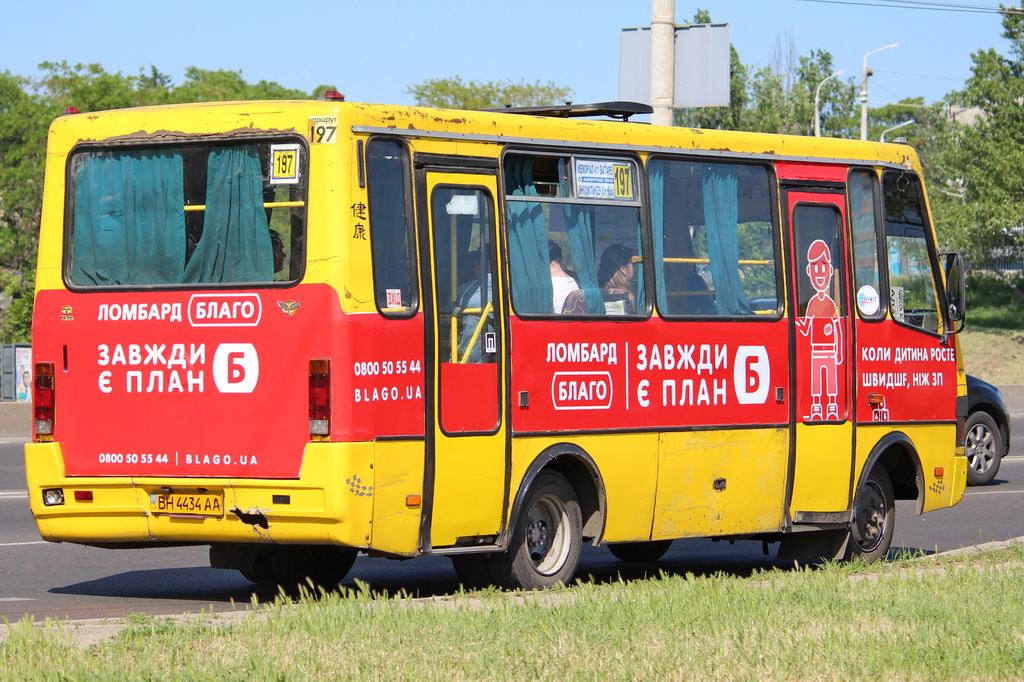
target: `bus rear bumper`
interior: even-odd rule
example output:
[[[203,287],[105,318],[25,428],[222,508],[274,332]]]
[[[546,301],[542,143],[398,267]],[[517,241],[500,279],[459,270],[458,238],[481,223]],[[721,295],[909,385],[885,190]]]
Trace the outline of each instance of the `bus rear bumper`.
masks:
[[[366,493],[373,486],[372,443],[307,443],[299,478],[289,480],[192,478],[70,477],[65,475],[60,442],[26,444],[25,455],[30,507],[43,540],[109,547],[227,543],[331,544],[365,549],[369,544],[374,498]],[[337,485],[348,478],[365,483],[358,487]],[[168,506],[169,500],[179,503],[178,509]]]

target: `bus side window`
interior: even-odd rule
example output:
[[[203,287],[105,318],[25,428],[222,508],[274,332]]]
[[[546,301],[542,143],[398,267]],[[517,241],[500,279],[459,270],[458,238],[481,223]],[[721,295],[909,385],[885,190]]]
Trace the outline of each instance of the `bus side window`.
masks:
[[[777,279],[770,179],[768,168],[760,165],[698,162],[684,159],[652,158],[648,165],[652,221],[655,248],[654,261],[659,311],[666,316],[698,316],[777,314],[781,307],[777,298]]]
[[[878,239],[876,201],[878,179],[873,171],[855,168],[850,174],[848,182],[849,212],[853,244],[854,268],[854,298],[859,315],[863,319],[879,320],[885,317],[888,302],[881,295]]]
[[[417,303],[415,247],[410,222],[412,212],[408,202],[412,195],[405,145],[399,140],[384,138],[373,138],[367,146],[367,170],[368,204],[375,298],[378,309],[386,315],[407,315],[413,311]]]
[[[883,177],[883,194],[886,248],[890,290],[890,312],[895,321],[935,334],[940,332],[940,316],[938,312],[938,298],[928,239],[929,227],[927,223],[920,180],[916,175],[903,171],[886,171]]]
[[[635,162],[626,159],[592,158],[543,154],[507,154],[504,163],[512,300],[517,314],[614,315],[641,315],[646,312],[640,215]]]

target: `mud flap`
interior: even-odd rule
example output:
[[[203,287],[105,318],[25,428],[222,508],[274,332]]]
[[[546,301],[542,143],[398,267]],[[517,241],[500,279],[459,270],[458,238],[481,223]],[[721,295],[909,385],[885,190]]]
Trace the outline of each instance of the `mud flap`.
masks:
[[[840,560],[844,558],[851,533],[848,528],[792,533],[781,540],[777,554],[777,558],[783,560]]]

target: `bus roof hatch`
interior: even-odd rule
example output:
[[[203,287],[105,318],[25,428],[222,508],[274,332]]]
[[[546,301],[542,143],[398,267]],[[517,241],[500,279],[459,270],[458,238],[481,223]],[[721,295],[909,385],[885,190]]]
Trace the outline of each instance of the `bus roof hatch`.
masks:
[[[635,102],[621,101],[586,104],[574,104],[570,102],[563,105],[515,107],[509,106],[483,109],[482,111],[501,113],[509,113],[566,118],[571,117],[604,116],[625,121],[635,114],[652,114],[653,108],[649,105]]]

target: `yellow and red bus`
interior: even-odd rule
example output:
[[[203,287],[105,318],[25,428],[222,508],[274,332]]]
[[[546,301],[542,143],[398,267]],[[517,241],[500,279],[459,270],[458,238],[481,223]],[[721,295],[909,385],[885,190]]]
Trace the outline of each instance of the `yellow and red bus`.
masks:
[[[331,93],[322,101],[212,103],[66,114],[50,127],[33,330],[34,432],[25,454],[32,511],[43,539],[111,548],[210,545],[211,566],[236,569],[255,583],[337,582],[347,574],[358,552],[394,558],[447,554],[465,583],[540,588],[571,580],[584,541],[606,545],[623,560],[657,560],[676,538],[705,537],[779,542],[778,556],[882,557],[890,547],[897,499],[916,500],[918,513],[954,505],[963,497],[966,469],[961,435],[965,381],[955,333],[963,326],[963,273],[959,256],[938,254],[918,158],[908,145],[661,127],[623,121],[644,107],[622,103],[476,112],[353,103]]]

